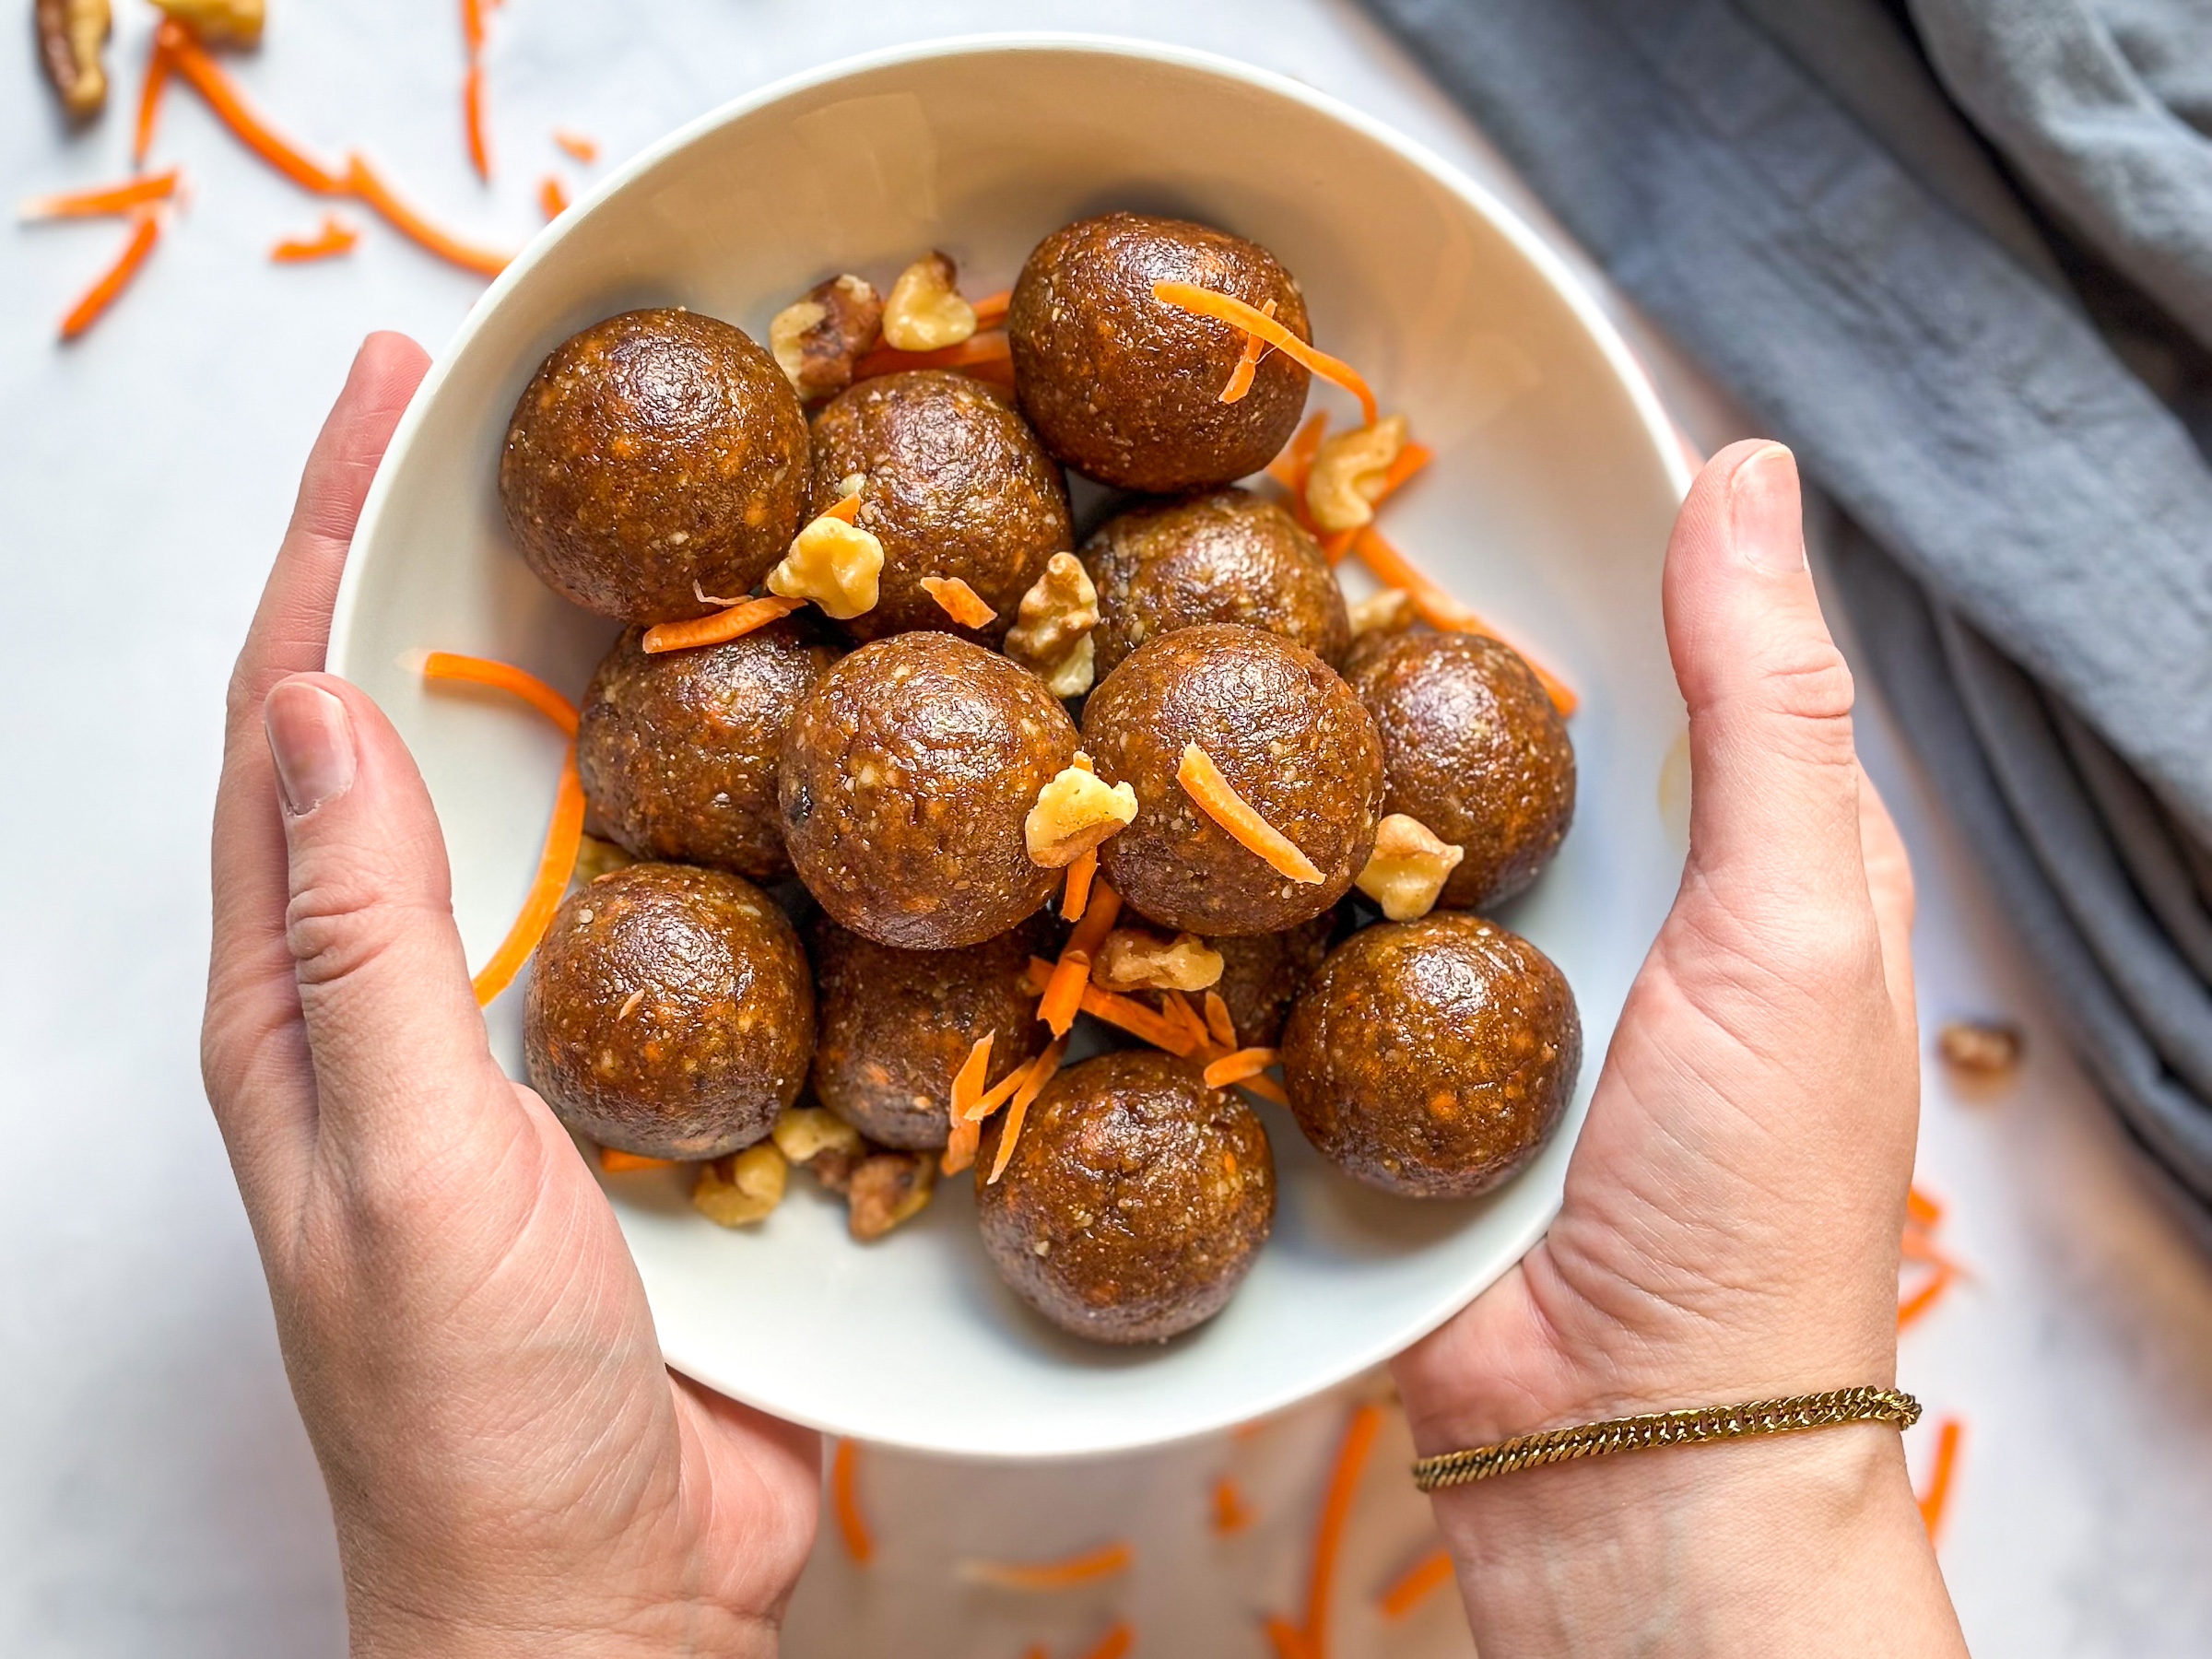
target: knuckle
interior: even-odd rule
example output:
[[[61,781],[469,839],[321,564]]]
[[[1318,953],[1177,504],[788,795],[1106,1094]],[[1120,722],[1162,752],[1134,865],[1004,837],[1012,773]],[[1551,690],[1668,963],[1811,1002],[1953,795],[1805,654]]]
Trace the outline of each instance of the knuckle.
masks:
[[[368,873],[359,868],[332,870],[297,887],[288,904],[285,918],[286,937],[301,987],[326,986],[354,978],[375,963],[394,944],[397,935],[395,911],[382,885]]]

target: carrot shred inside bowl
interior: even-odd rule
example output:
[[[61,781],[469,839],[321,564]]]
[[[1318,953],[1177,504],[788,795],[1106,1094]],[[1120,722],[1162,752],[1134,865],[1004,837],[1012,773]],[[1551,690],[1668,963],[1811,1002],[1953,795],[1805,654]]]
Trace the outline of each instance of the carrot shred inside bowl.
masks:
[[[1093,1583],[1125,1572],[1135,1561],[1135,1550],[1126,1542],[1116,1542],[1059,1560],[1037,1563],[1017,1563],[975,1559],[961,1562],[959,1575],[968,1582],[1017,1591],[1054,1592]]]
[[[1377,1609],[1387,1621],[1402,1619],[1425,1599],[1453,1579],[1454,1569],[1449,1551],[1440,1547],[1418,1559],[1377,1596]]]
[[[1265,312],[1234,297],[1182,281],[1160,281],[1152,286],[1155,300],[1240,327],[1304,365],[1311,372],[1347,390],[1359,400],[1367,425],[1379,418],[1379,404],[1362,377],[1348,364],[1307,344]]]
[[[1207,817],[1237,841],[1288,878],[1310,885],[1320,885],[1325,878],[1306,855],[1236,792],[1204,748],[1194,743],[1185,745],[1177,771],[1178,782]]]
[[[1027,1111],[1062,1065],[1068,1041],[1064,1037],[1055,1040],[1029,1067],[1009,1103],[987,1184],[996,1184],[1012,1158],[1026,1118]]]
[[[962,578],[922,577],[920,584],[949,618],[963,628],[982,629],[996,619],[997,611],[982,599]]]
[[[1219,394],[1218,401],[1228,405],[1239,402],[1248,394],[1256,377],[1256,370],[1269,347],[1259,335],[1247,334],[1245,347],[1230,379]],[[1277,310],[1277,301],[1271,297],[1262,309],[1264,315],[1273,319]]]
[[[1580,701],[1573,690],[1528,653],[1421,571],[1369,525],[1356,532],[1352,550],[1382,583],[1405,590],[1421,618],[1441,630],[1472,632],[1498,639],[1514,648],[1527,661],[1561,716],[1572,715]]]

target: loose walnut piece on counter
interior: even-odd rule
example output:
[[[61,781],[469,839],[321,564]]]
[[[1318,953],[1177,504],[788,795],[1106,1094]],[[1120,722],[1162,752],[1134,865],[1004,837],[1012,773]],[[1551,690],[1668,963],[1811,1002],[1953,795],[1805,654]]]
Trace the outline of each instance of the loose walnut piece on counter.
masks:
[[[1136,816],[1137,801],[1132,785],[1124,782],[1110,787],[1085,764],[1070,764],[1044,784],[1024,821],[1025,840],[1030,860],[1044,868],[1064,868],[1126,826]]]
[[[1418,820],[1406,814],[1386,814],[1378,826],[1373,853],[1355,882],[1359,889],[1379,902],[1387,919],[1403,923],[1427,914],[1432,908],[1448,877],[1465,856],[1462,847],[1443,841]]]
[[[1091,688],[1096,670],[1092,634],[1099,622],[1097,592],[1083,564],[1073,553],[1060,552],[1052,556],[1044,572],[1019,603],[1017,625],[1008,631],[1004,642],[1005,654],[1041,676],[1054,695],[1065,699],[1083,695]]]
[[[801,530],[784,559],[770,573],[766,584],[772,594],[811,601],[832,619],[849,619],[873,609],[877,602],[884,553],[880,541],[870,532],[833,517],[818,517]]]
[[[1119,994],[1139,990],[1200,992],[1218,984],[1224,971],[1224,957],[1194,934],[1184,932],[1169,940],[1144,929],[1115,928],[1103,940],[1092,968],[1091,981],[1102,989]]]
[[[882,312],[882,336],[895,349],[916,352],[935,350],[962,343],[975,334],[978,321],[972,307],[957,292],[957,271],[953,261],[935,250],[906,268],[896,281]]]
[[[857,359],[877,345],[881,334],[884,305],[871,284],[859,276],[845,273],[818,285],[800,300],[780,312],[771,324],[770,338],[771,353],[803,400],[815,401],[829,398],[851,385]]]
[[[1402,589],[1386,587],[1350,605],[1348,610],[1352,634],[1356,637],[1371,632],[1398,632],[1409,628],[1414,618],[1410,594]]]
[[[857,1159],[865,1147],[858,1130],[821,1107],[791,1107],[783,1111],[771,1131],[773,1143],[793,1164],[806,1166],[827,1151]]]
[[[700,1166],[690,1198],[694,1206],[717,1224],[733,1228],[759,1222],[775,1209],[784,1196],[788,1164],[772,1140],[757,1143],[733,1155]]]
[[[189,28],[203,42],[209,45],[252,47],[260,43],[266,11],[263,0],[153,0],[159,9]]]
[[[112,28],[109,0],[35,0],[34,21],[42,66],[68,114],[76,121],[88,120],[104,107],[109,84],[100,54]]]
[[[1395,415],[1324,441],[1316,452],[1306,485],[1307,510],[1324,531],[1335,532],[1359,528],[1373,521],[1373,501],[1380,496],[1387,471],[1406,444],[1409,426],[1405,416]]]
[[[920,1212],[931,1200],[936,1175],[935,1154],[885,1151],[868,1156],[852,1170],[849,1191],[849,1231],[855,1240],[868,1241],[877,1239]]]
[[[1937,1037],[1937,1052],[1946,1064],[1961,1073],[1980,1080],[1995,1080],[2008,1077],[2018,1065],[2024,1048],[2024,1039],[2018,1028],[2006,1024],[1960,1020],[1944,1023]]]

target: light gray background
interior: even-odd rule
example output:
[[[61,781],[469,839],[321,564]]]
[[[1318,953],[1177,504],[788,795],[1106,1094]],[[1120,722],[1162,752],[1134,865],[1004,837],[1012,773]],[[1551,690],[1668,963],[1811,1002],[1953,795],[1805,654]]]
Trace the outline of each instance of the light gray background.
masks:
[[[171,97],[159,155],[187,165],[195,199],[123,305],[80,347],[56,347],[53,323],[122,240],[113,224],[0,232],[0,757],[14,850],[0,963],[0,1651],[14,1655],[291,1655],[342,1652],[340,1597],[324,1498],[279,1369],[259,1268],[197,1078],[195,1041],[206,946],[206,830],[218,752],[222,687],[317,423],[362,331],[399,326],[436,348],[480,288],[372,225],[352,259],[289,271],[265,263],[273,240],[312,230],[323,210],[240,153],[188,95]],[[2212,1275],[2135,1188],[2108,1120],[2059,1053],[1966,849],[1942,825],[1877,709],[1867,709],[1861,741],[1912,844],[1921,881],[1922,1014],[2005,1013],[2027,1026],[2030,1058],[2014,1088],[1977,1099],[1929,1076],[1921,1174],[1952,1206],[1945,1239],[1978,1276],[1905,1340],[1903,1382],[1970,1428],[1942,1559],[1975,1646],[1992,1654],[2167,1656],[2212,1653]],[[1477,135],[1356,10],[1330,0],[849,4],[847,0],[515,0],[495,18],[488,62],[497,187],[477,186],[460,147],[455,0],[274,0],[270,43],[240,75],[303,139],[368,148],[443,219],[517,242],[536,225],[535,182],[557,170],[575,184],[699,112],[785,73],[897,40],[1006,28],[1081,29],[1150,36],[1229,53],[1296,76],[1391,122],[1524,202]],[[884,1557],[860,1575],[828,1547],[799,1594],[790,1649],[800,1653],[1014,1654],[1032,1637],[1077,1652],[1115,1607],[1133,1611],[1147,1653],[1260,1653],[1256,1612],[1291,1605],[1324,1449],[1340,1407],[1320,1405],[1255,1438],[1074,1470],[969,1471],[884,1457],[867,1469]],[[120,175],[150,14],[124,0],[114,49],[118,103],[97,132],[65,141],[34,77],[27,29],[0,29],[0,173],[9,198]],[[1382,1465],[1365,1491],[1344,1588],[1346,1654],[1465,1652],[1445,1602],[1387,1631],[1362,1604],[1420,1546],[1421,1510]],[[962,1553],[1038,1554],[1124,1533],[1146,1544],[1135,1579],[1111,1592],[1026,1606],[954,1585],[948,1565]],[[1232,1466],[1262,1507],[1261,1527],[1224,1548],[1202,1526],[1206,1484]],[[1643,335],[1690,430],[1708,446],[1734,433],[1726,411]],[[547,140],[560,124],[602,141],[601,169],[576,169]]]

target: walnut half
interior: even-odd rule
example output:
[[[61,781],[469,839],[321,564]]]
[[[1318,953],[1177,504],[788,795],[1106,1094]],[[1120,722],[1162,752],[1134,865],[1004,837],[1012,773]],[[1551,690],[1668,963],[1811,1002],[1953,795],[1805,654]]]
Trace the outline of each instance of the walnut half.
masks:
[[[1096,776],[1080,755],[1077,763],[1066,767],[1041,788],[1036,801],[1025,818],[1025,842],[1031,861],[1046,868],[1064,868],[1130,823],[1137,813],[1137,801],[1132,785],[1125,782],[1111,786]]]
[[[1099,621],[1097,592],[1083,564],[1072,552],[1053,554],[1044,571],[1020,602],[1017,622],[1005,638],[1005,654],[1041,676],[1055,697],[1073,698],[1090,690],[1096,672],[1092,633]]]
[[[880,1237],[924,1209],[931,1199],[936,1176],[935,1158],[924,1153],[884,1151],[863,1159],[851,1171],[848,1227],[853,1239],[866,1242]]]
[[[265,18],[265,0],[153,0],[159,10],[187,26],[200,41],[210,45],[253,47],[260,42]]]
[[[1171,941],[1143,929],[1115,928],[1103,940],[1092,968],[1091,980],[1102,989],[1117,993],[1139,990],[1199,992],[1218,983],[1225,967],[1222,954],[1194,934],[1181,933]]]
[[[845,273],[818,285],[798,301],[780,312],[771,324],[770,343],[772,355],[803,400],[815,401],[832,396],[851,384],[856,363],[880,338],[884,306],[873,287],[862,277]]]
[[[972,307],[958,293],[955,264],[943,253],[933,251],[906,268],[896,281],[881,313],[883,337],[892,347],[902,351],[924,352],[958,345],[974,335],[978,322]]]
[[[34,20],[42,67],[72,120],[86,121],[103,109],[109,86],[101,54],[112,29],[110,0],[35,0]]]
[[[1410,921],[1430,912],[1448,877],[1465,857],[1464,848],[1442,841],[1417,819],[1403,814],[1387,814],[1380,822],[1372,853],[1357,879],[1357,887],[1379,902],[1387,919],[1395,922]]]
[[[1402,588],[1384,587],[1347,606],[1352,634],[1357,637],[1371,632],[1395,633],[1406,629],[1414,619],[1410,606],[1411,595]]]
[[[1328,533],[1357,529],[1373,521],[1373,502],[1382,490],[1384,477],[1406,445],[1409,427],[1406,416],[1394,415],[1325,441],[1316,452],[1306,485],[1306,505],[1315,524]]]
[[[719,1225],[731,1228],[759,1222],[776,1208],[783,1197],[787,1180],[787,1160],[772,1140],[759,1142],[731,1156],[700,1166],[691,1198],[694,1206]]]
[[[771,571],[765,583],[771,593],[784,597],[810,600],[832,619],[849,619],[873,609],[877,603],[884,554],[882,545],[871,532],[826,514],[810,522],[794,539],[786,557]]]

